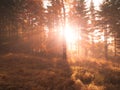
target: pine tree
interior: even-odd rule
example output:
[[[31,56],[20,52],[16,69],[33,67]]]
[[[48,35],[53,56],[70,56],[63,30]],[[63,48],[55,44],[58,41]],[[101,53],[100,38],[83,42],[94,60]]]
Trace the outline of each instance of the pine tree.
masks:
[[[46,11],[47,9],[46,17],[47,15],[47,20],[46,24],[48,28],[48,42],[47,47],[48,45],[48,51],[52,52],[53,53],[57,53],[57,51],[59,52],[61,51],[61,47],[63,52],[63,58],[65,54],[65,58],[66,56],[66,51],[65,48],[67,47],[61,44],[66,44],[62,42],[63,40],[60,40],[59,34],[61,30],[60,28],[62,27],[62,30],[65,25],[64,24],[64,19],[63,10],[64,2],[63,4],[62,0],[49,0],[50,4],[49,6],[48,4]],[[61,38],[63,39],[65,37]]]
[[[101,23],[104,28],[107,34],[107,32],[112,32],[114,34],[115,38],[120,36],[120,30],[119,32],[120,26],[120,21],[119,23],[120,19],[120,8],[119,10],[120,6],[120,0],[104,0],[103,4],[101,6],[101,10],[100,14],[102,19],[101,18],[102,22],[103,23]],[[115,56],[116,54],[116,49],[115,51]],[[105,41],[107,40],[106,38]],[[107,45],[107,42],[106,43]]]
[[[88,50],[87,52],[88,48],[88,32],[87,28],[88,24],[88,18],[87,14],[88,12],[85,0],[80,0],[76,1],[76,7],[75,5],[76,12],[78,19],[78,23],[77,21],[78,27],[78,33],[82,32],[80,33],[82,34],[78,34],[81,35],[82,40],[81,44],[82,42],[82,48],[84,52],[84,55],[87,56],[88,56]],[[78,43],[80,42],[79,40]],[[79,44],[78,47],[79,49]]]

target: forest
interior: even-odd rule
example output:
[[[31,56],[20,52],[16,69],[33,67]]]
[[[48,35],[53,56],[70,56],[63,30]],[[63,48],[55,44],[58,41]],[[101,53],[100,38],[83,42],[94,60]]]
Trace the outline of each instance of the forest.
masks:
[[[0,0],[0,90],[119,90],[120,88],[120,0]],[[99,5],[96,4],[99,2]]]

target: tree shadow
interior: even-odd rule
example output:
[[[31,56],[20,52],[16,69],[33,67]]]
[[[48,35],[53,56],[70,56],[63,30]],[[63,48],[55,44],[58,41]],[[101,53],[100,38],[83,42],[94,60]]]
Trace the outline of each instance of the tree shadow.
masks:
[[[39,54],[34,54],[29,52],[29,48],[25,46],[19,42],[15,42],[15,43],[4,45],[0,47],[1,48],[0,55],[0,64],[1,68],[0,73],[0,90],[6,90],[10,89],[15,90],[22,89],[34,90],[32,89],[39,90],[77,90],[75,83],[71,78],[72,72],[69,64],[67,60],[63,59],[62,55],[57,55],[57,56],[53,54],[50,55],[50,53],[46,55],[42,55],[38,53]],[[13,53],[8,55],[7,55],[8,53]],[[21,50],[22,49],[24,50]]]

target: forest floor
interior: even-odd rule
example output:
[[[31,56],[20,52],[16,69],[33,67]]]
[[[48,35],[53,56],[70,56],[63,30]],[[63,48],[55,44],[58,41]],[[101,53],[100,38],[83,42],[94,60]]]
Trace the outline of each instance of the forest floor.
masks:
[[[38,56],[30,55],[19,53],[9,53],[0,56],[0,90],[119,90],[120,88],[120,63],[116,62],[101,60],[97,59],[85,60],[77,61],[76,63],[72,64],[68,63],[68,62],[63,60],[59,57],[42,57]]]
[[[3,49],[3,47],[1,47],[0,56],[0,90],[120,90],[120,58],[116,58],[107,60],[102,59],[88,58],[80,58],[76,60],[75,58],[71,58],[76,61],[73,63],[70,62],[71,59],[68,58],[67,60],[63,60],[61,56],[56,57],[50,56],[35,55],[26,53],[16,52],[5,52],[7,51],[6,48],[10,48],[6,45]],[[13,47],[15,47],[14,44]]]

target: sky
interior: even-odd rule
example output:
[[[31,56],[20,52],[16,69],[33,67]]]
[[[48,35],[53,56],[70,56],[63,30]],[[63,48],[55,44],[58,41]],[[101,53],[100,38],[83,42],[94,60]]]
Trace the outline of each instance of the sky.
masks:
[[[99,5],[104,1],[102,0],[93,0],[94,4],[94,6],[97,8],[95,9],[99,9]],[[86,0],[86,1],[89,7],[91,0]]]
[[[93,0],[94,4],[97,10],[98,8],[99,10],[99,5],[104,1],[102,0]],[[88,6],[89,7],[91,0],[85,0]],[[47,3],[48,5],[48,0],[43,0],[46,7]],[[71,0],[67,0],[69,1]]]

